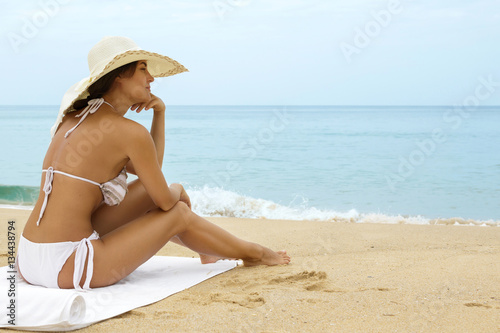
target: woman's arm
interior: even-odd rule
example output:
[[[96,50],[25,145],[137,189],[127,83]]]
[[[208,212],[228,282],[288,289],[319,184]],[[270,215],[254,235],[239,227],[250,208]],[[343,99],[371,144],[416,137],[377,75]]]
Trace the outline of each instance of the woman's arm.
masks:
[[[165,106],[162,100],[155,95],[151,94],[153,98],[146,104],[136,104],[130,108],[138,113],[145,109],[153,108],[153,118],[150,133],[154,143],[156,151],[158,162],[161,170],[164,155],[165,143]],[[133,174],[137,174],[134,167],[133,163],[129,161],[126,166],[128,172]]]
[[[150,134],[153,140],[156,150],[158,162],[161,169],[162,165],[164,155],[165,143],[165,108],[163,108],[163,111],[154,111],[153,119],[151,127]]]
[[[126,153],[134,167],[137,175],[155,204],[158,207],[165,211],[170,209],[180,200],[185,201],[185,192],[181,184],[172,184],[169,188],[161,170],[154,142],[149,132],[141,125],[134,122],[131,122],[127,131],[127,139],[121,142],[125,143],[124,148]]]
[[[135,139],[136,135],[130,133],[129,137],[134,142],[126,147],[132,147],[128,156],[130,160],[127,164],[127,170],[131,169],[130,172],[137,175],[145,187],[148,193],[158,207],[164,210],[168,210],[179,201],[184,201],[191,209],[191,204],[190,199],[183,186],[179,184],[173,184],[168,187],[161,169],[164,154],[165,136],[165,106],[162,100],[154,95],[152,95],[152,99],[146,104],[140,104],[133,105],[131,109],[140,112],[144,109],[153,108],[154,112],[153,120],[150,133],[141,125],[134,123],[137,133],[138,140]],[[156,187],[154,178],[160,178],[161,182]],[[141,166],[136,166],[137,162]],[[150,177],[150,172],[153,177]]]

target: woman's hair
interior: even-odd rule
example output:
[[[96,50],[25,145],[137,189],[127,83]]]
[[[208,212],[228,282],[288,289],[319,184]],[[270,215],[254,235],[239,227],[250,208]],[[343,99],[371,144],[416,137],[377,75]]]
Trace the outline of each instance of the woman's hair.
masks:
[[[105,75],[89,86],[88,91],[90,95],[86,99],[82,99],[78,100],[73,103],[73,109],[78,110],[87,106],[89,100],[97,98],[101,98],[111,87],[115,79],[119,76],[130,77],[134,74],[138,61],[136,61],[117,68]]]

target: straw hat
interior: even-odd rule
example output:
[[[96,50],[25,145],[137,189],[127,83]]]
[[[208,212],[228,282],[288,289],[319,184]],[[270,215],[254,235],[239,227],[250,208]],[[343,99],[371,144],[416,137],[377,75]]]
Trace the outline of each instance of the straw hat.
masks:
[[[75,111],[72,107],[74,102],[81,99],[85,99],[89,95],[88,90],[89,86],[108,73],[115,69],[132,62],[142,60],[146,60],[148,65],[148,71],[154,77],[165,77],[188,71],[185,67],[176,61],[166,56],[143,50],[131,39],[124,37],[116,37],[105,37],[100,41],[89,51],[88,58],[88,64],[90,72],[90,76],[83,79],[69,88],[63,97],[56,122],[51,130],[51,136],[53,137],[65,114],[69,112]]]

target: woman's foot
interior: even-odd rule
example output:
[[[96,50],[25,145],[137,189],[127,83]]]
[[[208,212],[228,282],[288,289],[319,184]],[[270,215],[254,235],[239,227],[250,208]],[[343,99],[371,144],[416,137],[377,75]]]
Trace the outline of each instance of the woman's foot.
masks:
[[[291,259],[284,250],[276,252],[266,247],[262,247],[263,251],[261,258],[257,259],[243,259],[244,266],[249,266],[266,265],[270,266],[274,265],[289,264]]]
[[[256,259],[243,259],[244,266],[273,265],[288,264],[291,260],[290,256],[284,250],[276,252],[270,249],[261,246],[261,251],[260,258]],[[220,260],[228,259],[233,260],[238,260],[235,258],[228,258],[203,254],[199,254],[201,263],[206,264],[214,263]]]

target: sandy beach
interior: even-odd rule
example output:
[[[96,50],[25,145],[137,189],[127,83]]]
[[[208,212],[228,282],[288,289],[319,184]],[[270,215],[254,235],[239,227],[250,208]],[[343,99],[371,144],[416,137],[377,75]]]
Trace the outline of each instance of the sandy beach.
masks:
[[[439,225],[400,225],[335,223],[331,222],[220,218],[208,219],[242,238],[264,244],[274,249],[286,249],[292,257],[292,263],[287,266],[245,268],[238,267],[154,304],[131,311],[81,330],[85,332],[133,331],[156,332],[170,331],[175,332],[500,332],[500,228]],[[14,219],[18,238],[30,212],[26,210],[0,209],[0,223],[4,231],[0,233],[0,263],[2,267],[7,264],[6,246],[7,221]],[[167,244],[157,255],[193,257],[194,253],[175,244]]]

